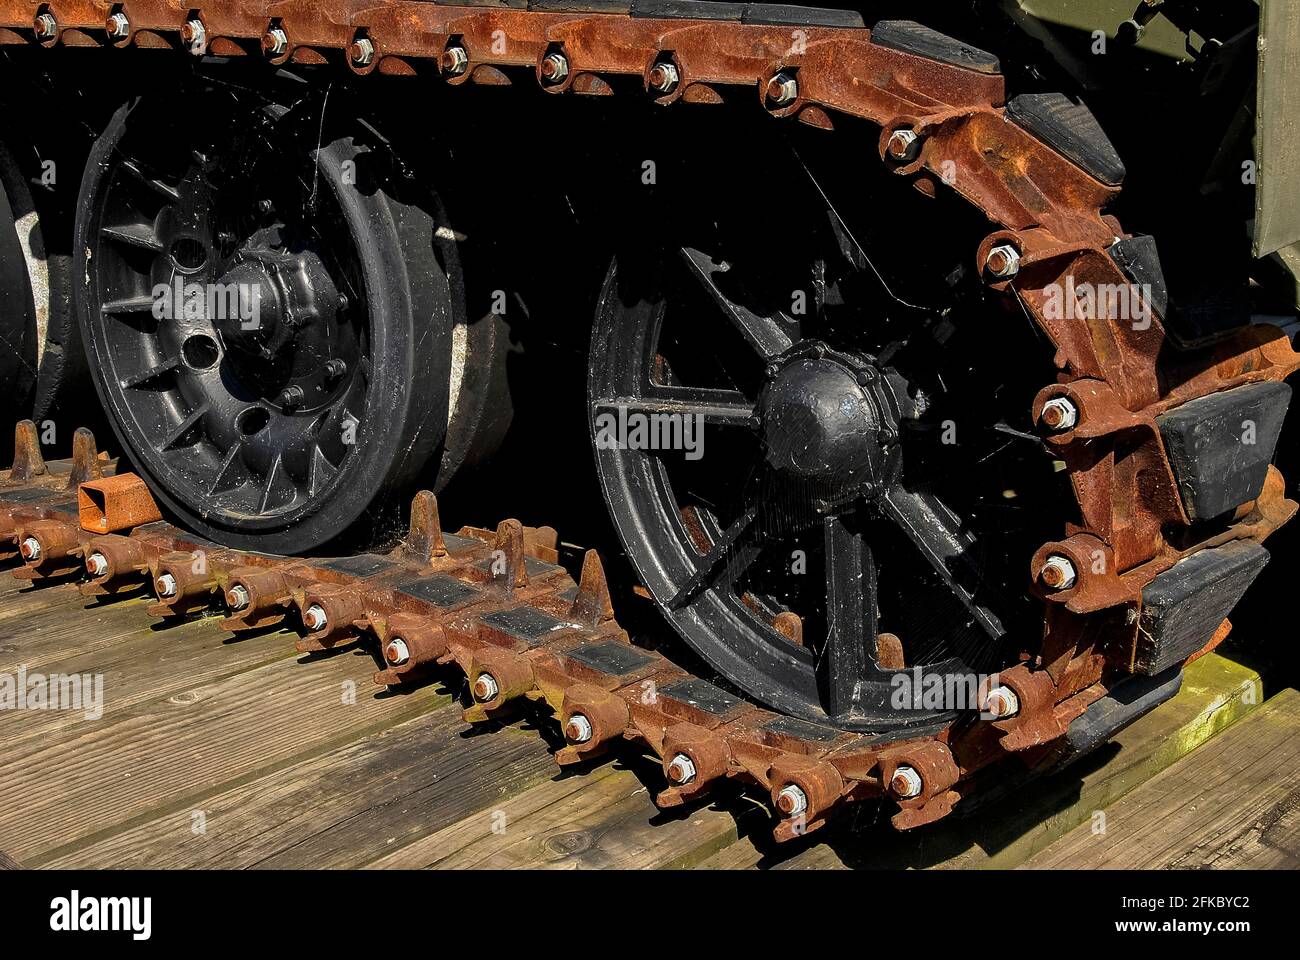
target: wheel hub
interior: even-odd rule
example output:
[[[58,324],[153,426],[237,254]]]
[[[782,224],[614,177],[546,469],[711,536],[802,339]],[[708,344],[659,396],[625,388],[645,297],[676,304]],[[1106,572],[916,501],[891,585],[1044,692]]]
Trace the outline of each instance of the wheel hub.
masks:
[[[781,475],[825,486],[833,497],[876,490],[892,475],[897,457],[893,443],[897,435],[897,419],[877,387],[883,378],[875,367],[836,355],[818,346],[772,366],[759,402],[759,415],[766,462]]]

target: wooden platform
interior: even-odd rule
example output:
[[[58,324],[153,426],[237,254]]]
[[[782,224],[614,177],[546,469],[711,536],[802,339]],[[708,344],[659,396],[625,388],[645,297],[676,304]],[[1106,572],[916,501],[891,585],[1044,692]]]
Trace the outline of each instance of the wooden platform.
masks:
[[[469,731],[451,690],[437,684],[399,695],[372,686],[372,658],[354,649],[323,658],[296,655],[289,634],[273,633],[235,641],[208,619],[159,630],[138,598],[101,606],[83,599],[71,585],[32,587],[0,574],[0,673],[101,674],[104,684],[104,714],[30,709],[0,711],[0,857],[33,867],[474,867],[809,868],[855,866],[1295,866],[1300,847],[1297,805],[1300,695],[1287,690],[1262,705],[1257,674],[1221,656],[1192,665],[1181,695],[1122,734],[1119,742],[1065,774],[1018,790],[991,809],[911,834],[896,834],[873,808],[864,807],[854,821],[779,848],[770,843],[766,811],[736,791],[724,792],[710,805],[670,815],[656,811],[651,798],[661,778],[656,764],[631,754],[582,770],[558,775],[543,732],[523,721],[493,730]],[[1094,833],[1097,811],[1105,811],[1106,832]]]

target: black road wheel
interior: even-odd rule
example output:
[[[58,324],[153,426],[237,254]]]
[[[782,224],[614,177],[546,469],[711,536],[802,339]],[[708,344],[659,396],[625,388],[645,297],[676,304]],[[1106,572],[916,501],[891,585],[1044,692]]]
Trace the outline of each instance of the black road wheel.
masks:
[[[898,695],[900,674],[973,675],[1003,668],[1012,630],[1041,628],[1041,612],[1025,596],[1024,570],[1036,539],[1063,515],[1046,502],[1063,492],[1036,438],[1007,424],[1007,409],[1026,419],[1036,380],[1032,363],[999,363],[1006,348],[973,321],[956,337],[950,309],[900,302],[804,166],[764,145],[752,145],[745,155],[766,157],[754,174],[694,161],[654,199],[652,228],[626,240],[609,272],[591,338],[588,411],[598,470],[615,525],[636,573],[674,627],[714,669],[760,702],[799,718],[855,730],[906,735],[952,718],[952,711]],[[779,236],[758,197],[780,182]],[[949,271],[941,249],[931,249],[927,269]],[[710,184],[708,203],[693,200],[691,184]],[[980,356],[992,353],[994,367],[974,375]],[[954,423],[961,443],[948,445],[943,434]],[[692,421],[703,425],[696,443]]]
[[[383,137],[350,111],[342,94],[302,92],[279,98],[231,84],[194,81],[178,95],[146,95],[121,106],[95,147],[82,184],[75,248],[86,251],[85,282],[76,288],[78,314],[98,390],[119,438],[161,502],[187,525],[218,542],[276,552],[299,553],[328,542],[408,484],[428,465],[446,433],[455,303],[455,253],[440,234],[438,199],[410,177]]]

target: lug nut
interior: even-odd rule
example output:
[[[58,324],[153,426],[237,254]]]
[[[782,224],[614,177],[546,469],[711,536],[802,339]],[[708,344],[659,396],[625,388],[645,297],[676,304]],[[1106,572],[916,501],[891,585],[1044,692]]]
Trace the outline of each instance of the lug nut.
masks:
[[[313,632],[317,632],[324,629],[328,623],[328,619],[324,608],[319,604],[314,603],[309,605],[303,615],[303,622],[309,631]]]
[[[695,779],[697,771],[690,757],[683,753],[677,753],[672,758],[667,769],[667,773],[670,780],[677,785],[687,785]]]
[[[175,578],[171,573],[165,573],[156,579],[155,585],[158,595],[165,598],[174,596],[176,594],[177,586]]]
[[[1078,409],[1072,401],[1065,397],[1057,397],[1049,400],[1045,403],[1040,415],[1040,425],[1054,432],[1064,432],[1074,428],[1078,421]]]
[[[284,30],[278,27],[274,27],[267,30],[262,39],[262,46],[265,53],[274,56],[281,56],[287,49],[287,36]]]
[[[104,575],[108,570],[108,564],[107,560],[102,553],[96,552],[92,552],[86,559],[85,565],[88,572],[92,577],[98,577]]]
[[[305,397],[302,387],[297,385],[292,385],[283,389],[277,397],[277,402],[280,407],[287,409],[292,409],[301,405]]]
[[[409,646],[402,637],[393,637],[385,648],[385,657],[387,662],[395,666],[400,666],[408,662],[410,658]]]
[[[901,163],[913,161],[919,152],[920,146],[919,136],[912,130],[908,129],[899,129],[894,132],[888,141],[887,148],[889,155],[896,161]]]
[[[672,92],[678,84],[680,79],[676,66],[670,62],[662,62],[654,65],[649,73],[648,82],[651,88],[665,94]]]
[[[119,11],[109,16],[106,21],[106,30],[109,36],[116,39],[120,39],[128,36],[130,32],[130,26],[128,18],[125,13]]]
[[[993,248],[988,255],[985,266],[990,275],[999,279],[1008,279],[1017,275],[1020,265],[1020,254],[1013,245],[1003,244]]]
[[[187,45],[191,52],[197,54],[204,52],[206,45],[206,30],[201,20],[194,18],[185,22],[180,29],[180,37],[183,43]]]
[[[1053,590],[1066,590],[1074,586],[1077,580],[1077,573],[1073,564],[1067,557],[1057,554],[1048,556],[1040,572],[1040,578],[1043,585]]]
[[[446,74],[456,76],[465,72],[468,64],[468,56],[466,50],[460,46],[453,46],[443,52],[440,62],[441,68]]]
[[[580,744],[588,742],[592,737],[593,733],[592,726],[588,718],[580,713],[574,713],[569,719],[565,727],[565,736],[572,743]]]
[[[35,35],[39,38],[44,39],[49,39],[55,37],[58,31],[58,24],[55,17],[52,13],[47,12],[39,14],[35,17],[33,22]]]
[[[494,700],[498,695],[499,687],[494,677],[488,673],[482,672],[477,677],[472,686],[471,691],[476,701],[484,703]]]
[[[805,812],[808,807],[807,797],[802,788],[795,784],[788,784],[779,791],[776,800],[777,809],[786,817],[795,817]]]
[[[890,789],[899,799],[910,799],[918,796],[922,793],[923,783],[921,776],[914,768],[901,764],[895,771],[890,782]]]
[[[333,380],[337,380],[344,376],[347,372],[348,367],[345,360],[338,358],[328,360],[324,367],[324,372],[327,378]]]
[[[250,603],[250,595],[246,587],[241,584],[235,584],[226,592],[226,600],[229,607],[233,610],[237,611],[245,609]]]
[[[350,52],[351,59],[354,64],[358,66],[366,66],[370,64],[374,55],[374,49],[372,41],[368,38],[364,37],[360,37],[351,45]]]
[[[984,705],[985,712],[998,719],[1004,719],[1012,717],[1018,713],[1020,708],[1018,697],[1015,691],[1005,686],[999,686],[994,688],[989,692]]]
[[[766,90],[766,96],[769,102],[777,106],[784,106],[793,102],[798,94],[798,85],[793,75],[785,72],[779,72],[769,80]]]
[[[546,56],[541,63],[540,72],[543,80],[551,84],[561,83],[567,76],[569,72],[569,65],[567,59],[562,53],[556,52]]]
[[[34,537],[27,537],[20,544],[20,553],[24,560],[32,562],[38,561],[41,557],[42,552],[40,544]]]

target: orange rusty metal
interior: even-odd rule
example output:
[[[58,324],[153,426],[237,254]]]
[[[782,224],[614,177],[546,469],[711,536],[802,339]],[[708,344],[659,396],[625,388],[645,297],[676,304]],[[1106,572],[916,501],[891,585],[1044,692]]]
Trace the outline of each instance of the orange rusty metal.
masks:
[[[143,480],[136,475],[125,473],[81,483],[78,489],[79,516],[82,529],[97,534],[114,533],[161,520],[161,512]]]

